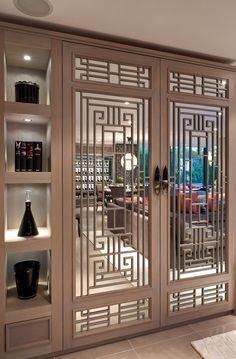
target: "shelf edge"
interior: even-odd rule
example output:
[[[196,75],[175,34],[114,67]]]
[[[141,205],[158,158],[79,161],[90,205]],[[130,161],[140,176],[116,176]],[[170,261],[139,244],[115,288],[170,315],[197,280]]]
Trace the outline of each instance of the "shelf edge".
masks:
[[[6,172],[5,177],[5,184],[38,184],[36,183],[43,184],[50,184],[51,182],[51,172]]]

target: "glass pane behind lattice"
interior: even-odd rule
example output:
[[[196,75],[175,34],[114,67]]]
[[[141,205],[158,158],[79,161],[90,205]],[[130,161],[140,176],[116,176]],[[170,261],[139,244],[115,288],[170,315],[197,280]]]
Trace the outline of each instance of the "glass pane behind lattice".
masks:
[[[149,284],[149,143],[148,139],[149,117],[149,100],[142,98],[134,98],[83,92],[76,92],[75,96],[76,120],[75,169],[76,221],[76,276],[76,296],[82,296],[144,286]]]
[[[227,231],[227,213],[226,209],[227,197],[226,139],[227,117],[226,108],[171,102],[169,123],[170,127],[170,230],[170,280],[176,280],[204,275],[216,274],[225,272],[227,267],[226,257],[228,240]]]

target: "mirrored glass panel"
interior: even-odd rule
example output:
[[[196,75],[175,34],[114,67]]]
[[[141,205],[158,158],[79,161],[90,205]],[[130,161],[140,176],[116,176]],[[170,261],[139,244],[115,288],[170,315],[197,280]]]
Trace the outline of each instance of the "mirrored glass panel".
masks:
[[[176,280],[205,275],[222,273],[226,271],[226,248],[227,244],[226,221],[227,178],[226,159],[226,139],[227,113],[226,108],[171,102],[170,107],[170,200],[169,208],[170,234],[170,280]]]
[[[146,99],[114,96],[83,92],[75,92],[76,121],[75,132],[75,159],[76,233],[76,296],[84,296],[98,293],[143,286],[149,283],[148,272],[149,268],[149,231],[148,227],[149,201],[149,156],[148,139],[149,101]]]

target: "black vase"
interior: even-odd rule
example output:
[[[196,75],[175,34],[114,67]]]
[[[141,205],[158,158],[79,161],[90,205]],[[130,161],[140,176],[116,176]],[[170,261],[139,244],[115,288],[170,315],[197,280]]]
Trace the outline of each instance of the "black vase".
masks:
[[[40,262],[32,260],[28,260],[28,261],[19,262],[14,265],[17,294],[19,299],[29,299],[35,297],[37,293],[40,266]]]
[[[38,231],[33,215],[31,209],[31,201],[28,199],[26,199],[25,206],[25,210],[24,215],[21,222],[18,233],[18,236],[22,237],[26,237],[38,235],[39,232]],[[26,193],[27,196],[30,196],[28,195],[30,194]],[[25,191],[28,192],[30,191]]]

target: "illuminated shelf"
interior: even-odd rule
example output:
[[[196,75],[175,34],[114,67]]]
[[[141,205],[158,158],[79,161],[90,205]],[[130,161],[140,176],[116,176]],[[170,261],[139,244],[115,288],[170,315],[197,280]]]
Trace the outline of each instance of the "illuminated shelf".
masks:
[[[46,184],[51,183],[51,172],[7,172],[5,176],[5,183],[8,184],[42,184]]]
[[[4,104],[4,108],[5,116],[7,120],[16,122],[21,121],[24,116],[33,116],[33,119],[35,123],[40,122],[38,123],[46,122],[45,118],[49,118],[51,115],[51,107],[50,105],[38,104],[27,103],[15,102],[6,101]]]
[[[21,237],[17,236],[18,229],[15,229],[6,231],[5,238],[5,244],[6,252],[7,254],[16,253],[24,253],[28,252],[46,250],[50,250],[51,248],[51,240],[50,233],[48,229],[44,227],[39,227],[38,229],[40,234],[34,237]]]

